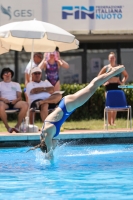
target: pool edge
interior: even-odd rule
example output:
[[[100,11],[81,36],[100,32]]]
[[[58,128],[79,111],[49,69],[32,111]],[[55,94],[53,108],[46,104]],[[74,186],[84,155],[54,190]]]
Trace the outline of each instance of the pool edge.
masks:
[[[116,130],[104,131],[106,130],[100,131],[102,130],[98,131],[77,130],[79,131],[73,130],[75,131],[70,131],[60,132],[59,136],[55,138],[58,139],[60,143],[67,142],[72,142],[75,144],[82,144],[86,143],[91,144],[100,144],[105,143],[109,144],[113,143],[133,143],[133,131],[131,130]],[[21,133],[13,134],[5,133],[1,133],[0,136],[0,147],[8,147],[33,146],[38,144],[40,139],[40,133]]]

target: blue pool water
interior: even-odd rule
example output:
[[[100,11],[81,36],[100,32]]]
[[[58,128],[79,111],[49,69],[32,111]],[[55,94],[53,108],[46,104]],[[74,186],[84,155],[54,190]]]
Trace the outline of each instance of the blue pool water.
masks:
[[[83,199],[110,200],[114,199],[119,200],[124,199],[126,200],[133,199],[133,145],[102,145],[70,146],[70,144],[64,144],[56,149],[54,153],[55,157],[54,161],[50,162],[44,159],[43,155],[39,150],[27,152],[28,148],[27,147],[19,148],[6,148],[0,149],[0,200],[22,200],[49,199],[60,200]]]

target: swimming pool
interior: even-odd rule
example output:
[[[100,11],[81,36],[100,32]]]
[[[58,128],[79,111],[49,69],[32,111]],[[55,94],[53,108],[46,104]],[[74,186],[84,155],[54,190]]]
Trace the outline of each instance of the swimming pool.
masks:
[[[65,200],[72,199],[94,199],[98,200],[109,199],[133,199],[133,185],[132,181],[133,171],[133,145],[104,145],[91,145],[73,146],[67,143],[66,143],[56,149],[54,161],[50,162],[44,159],[43,156],[39,150],[27,152],[28,148],[27,147],[19,148],[4,148],[0,149],[0,199],[4,200],[11,199],[9,200],[20,199],[18,200],[27,199],[35,200],[33,199],[61,199]]]

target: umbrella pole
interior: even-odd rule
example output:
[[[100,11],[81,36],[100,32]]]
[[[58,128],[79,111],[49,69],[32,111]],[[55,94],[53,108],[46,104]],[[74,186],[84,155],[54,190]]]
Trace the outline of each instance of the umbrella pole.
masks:
[[[34,39],[32,39],[32,45],[31,58],[31,63],[30,76],[30,82],[31,80],[31,73],[33,61],[33,57],[34,47]]]
[[[32,39],[32,45],[31,58],[31,65],[30,72],[30,76],[29,80],[32,81],[31,73],[33,61],[33,57],[34,47],[34,39]],[[27,114],[25,120],[26,122],[27,121],[29,125],[29,118],[30,112],[30,108],[29,108],[27,112]],[[28,103],[30,107],[30,104],[30,103],[28,98]],[[27,128],[29,129],[29,127]],[[26,119],[27,119],[28,120],[26,120]],[[29,131],[30,130],[28,130],[28,131]]]

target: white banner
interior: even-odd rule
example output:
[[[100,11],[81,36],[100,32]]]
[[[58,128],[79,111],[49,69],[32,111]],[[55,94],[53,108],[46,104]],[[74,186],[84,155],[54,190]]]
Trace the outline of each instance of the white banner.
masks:
[[[20,1],[14,0],[0,0],[0,25],[3,25],[12,22],[16,21],[20,21],[31,20],[35,18],[38,20],[42,20],[42,1],[40,0],[24,0]]]
[[[68,31],[78,33],[88,33],[91,31],[94,33],[128,33],[133,32],[133,23],[131,23],[133,18],[133,13],[132,9],[133,5],[133,1],[129,0],[128,1],[122,0],[113,0],[109,1],[105,0],[71,0],[56,0],[55,4],[53,0],[48,0],[47,3],[48,4],[47,17],[48,22],[52,23],[65,29]]]
[[[133,1],[129,0],[128,1],[122,0],[114,0],[110,1],[104,0],[66,0],[55,0],[57,1],[49,0],[24,0],[20,1],[14,0],[0,0],[0,26],[14,21],[31,20],[35,18],[38,20],[40,20],[54,24],[66,30],[75,34],[89,34],[90,32],[95,33],[133,33],[133,23],[130,22],[133,18],[133,14],[132,9],[133,5]]]

